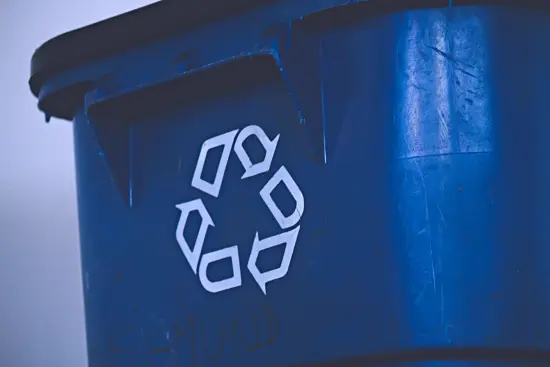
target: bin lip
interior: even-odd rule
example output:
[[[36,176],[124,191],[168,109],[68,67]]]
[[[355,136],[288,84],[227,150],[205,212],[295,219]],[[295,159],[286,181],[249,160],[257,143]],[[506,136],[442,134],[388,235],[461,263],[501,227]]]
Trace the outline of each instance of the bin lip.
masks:
[[[32,93],[38,98],[41,89],[46,80],[69,69],[102,59],[111,55],[131,50],[170,37],[206,23],[213,22],[253,8],[257,6],[280,1],[280,0],[160,0],[148,5],[57,36],[45,42],[35,50],[31,60],[31,74],[29,84]],[[547,10],[550,4],[545,0],[453,0],[453,6],[466,5],[504,5],[541,6]],[[416,0],[420,7],[435,3],[446,5],[448,0]],[[363,2],[372,2],[376,0],[355,0],[348,3]],[[396,0],[394,5],[403,4],[407,0]]]
[[[212,22],[259,5],[278,0],[199,0],[192,1],[170,0],[161,0],[140,8],[59,35],[45,42],[35,50],[31,60],[31,74],[29,84],[32,93],[37,97],[45,80],[68,69],[101,59],[113,54],[133,49],[168,37],[208,22]]]

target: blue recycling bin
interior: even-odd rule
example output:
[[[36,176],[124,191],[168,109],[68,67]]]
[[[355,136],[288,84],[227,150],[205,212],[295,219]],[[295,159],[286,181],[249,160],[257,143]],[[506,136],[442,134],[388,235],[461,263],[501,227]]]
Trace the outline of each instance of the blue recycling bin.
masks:
[[[73,121],[82,267],[89,363],[91,367],[126,366],[250,367],[331,366],[550,366],[550,224],[550,3],[541,1],[333,0],[204,0],[200,2],[164,1],[57,37],[41,46],[33,56],[30,86],[44,115]]]

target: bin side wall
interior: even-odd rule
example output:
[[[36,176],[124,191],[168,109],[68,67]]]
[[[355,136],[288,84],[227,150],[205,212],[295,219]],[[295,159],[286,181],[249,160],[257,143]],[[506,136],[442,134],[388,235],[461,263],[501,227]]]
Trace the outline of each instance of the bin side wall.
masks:
[[[469,7],[438,10],[423,10],[380,17],[344,27],[320,32],[324,136],[329,153],[326,164],[314,158],[308,124],[302,124],[290,91],[282,79],[131,122],[132,185],[140,194],[140,202],[130,210],[123,204],[91,125],[82,111],[74,120],[82,256],[90,366],[192,365],[214,367],[231,364],[279,366],[322,361],[411,347],[452,346],[550,346],[548,270],[544,261],[548,256],[550,197],[548,99],[550,50],[542,46],[549,27],[548,15],[506,8]],[[244,131],[263,131],[274,153],[269,171],[243,178],[248,166],[240,161],[234,145]],[[226,134],[210,143],[227,143],[209,151],[204,168],[211,183],[220,161],[227,163],[219,190],[214,196],[194,187],[192,181],[205,141]],[[281,260],[290,243],[261,251],[255,264],[262,274],[281,267],[283,276],[262,285],[247,266],[253,250],[270,238],[296,242],[288,263]],[[210,265],[206,273],[209,280],[233,279],[234,288],[211,294],[201,282],[201,265],[211,252],[234,246],[238,255]],[[192,207],[183,236],[192,245],[203,230],[204,244],[195,268],[184,256],[176,232],[185,210]],[[274,189],[271,196],[282,212],[275,216],[261,196],[284,167],[290,180]],[[254,135],[242,144],[254,164],[266,155]]]

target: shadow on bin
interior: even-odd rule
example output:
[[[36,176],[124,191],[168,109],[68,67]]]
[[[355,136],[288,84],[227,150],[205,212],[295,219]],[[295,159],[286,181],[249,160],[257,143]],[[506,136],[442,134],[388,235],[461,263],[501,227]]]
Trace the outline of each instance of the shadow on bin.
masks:
[[[549,110],[550,54],[545,35],[550,34],[550,15],[540,2],[442,1],[349,1],[337,0],[225,1],[209,0],[198,5],[167,0],[60,36],[42,45],[33,56],[30,86],[46,116],[73,120],[89,366],[358,366],[547,366],[550,362],[550,272],[546,264],[550,254],[550,114]]]

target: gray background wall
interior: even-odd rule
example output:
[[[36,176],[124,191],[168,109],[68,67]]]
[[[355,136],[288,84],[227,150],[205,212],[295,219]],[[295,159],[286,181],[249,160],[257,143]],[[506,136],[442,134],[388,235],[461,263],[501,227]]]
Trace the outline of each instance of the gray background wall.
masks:
[[[53,119],[48,126],[36,107],[36,101],[30,92],[27,84],[32,53],[44,41],[59,34],[154,2],[150,0],[1,0],[0,5],[0,262],[0,366],[13,367],[75,367],[86,366],[86,354],[81,277],[80,272],[72,132],[70,123]]]

